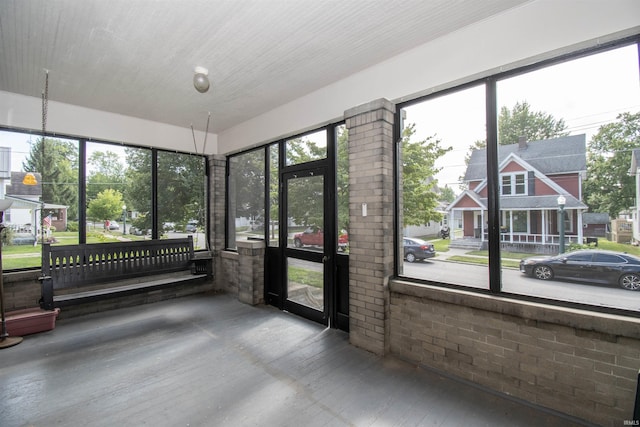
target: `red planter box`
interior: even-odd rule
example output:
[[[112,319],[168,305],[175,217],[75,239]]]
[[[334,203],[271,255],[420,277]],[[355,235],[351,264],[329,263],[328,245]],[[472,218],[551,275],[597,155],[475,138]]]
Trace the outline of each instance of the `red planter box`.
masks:
[[[38,308],[32,308],[5,313],[6,327],[9,336],[22,336],[50,330],[54,329],[56,319],[60,309],[58,308],[52,311],[45,310]]]

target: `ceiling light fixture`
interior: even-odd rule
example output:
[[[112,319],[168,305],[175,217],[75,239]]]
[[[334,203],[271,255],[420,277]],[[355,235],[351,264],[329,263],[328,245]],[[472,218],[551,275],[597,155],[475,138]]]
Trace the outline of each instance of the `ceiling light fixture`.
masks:
[[[208,69],[199,66],[195,68],[195,74],[193,79],[193,83],[196,90],[201,93],[206,93],[209,89],[210,85],[208,77]]]

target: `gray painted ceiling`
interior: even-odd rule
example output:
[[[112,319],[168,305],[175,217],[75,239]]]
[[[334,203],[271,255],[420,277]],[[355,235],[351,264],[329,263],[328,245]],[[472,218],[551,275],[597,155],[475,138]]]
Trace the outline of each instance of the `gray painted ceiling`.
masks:
[[[55,101],[186,127],[204,130],[207,114],[211,112],[210,130],[217,133],[317,89],[419,45],[528,1],[522,0],[163,0],[0,0],[0,90],[39,97],[44,89],[45,69],[49,70],[49,99]],[[206,94],[197,93],[192,84],[195,66],[207,67],[212,87]]]

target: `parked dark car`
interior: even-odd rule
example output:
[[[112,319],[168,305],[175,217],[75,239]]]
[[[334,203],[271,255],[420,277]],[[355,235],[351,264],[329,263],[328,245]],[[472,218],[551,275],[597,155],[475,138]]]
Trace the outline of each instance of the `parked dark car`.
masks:
[[[556,278],[561,278],[585,282],[605,284],[616,284],[627,290],[640,290],[640,258],[629,254],[602,250],[580,250],[555,256],[537,257],[532,257],[521,260],[520,265],[520,272],[541,280],[550,280]]]
[[[404,255],[404,259],[409,262],[412,263],[418,260],[423,260],[429,258],[435,257],[436,253],[435,250],[434,245],[425,241],[421,239],[415,238],[403,237]]]

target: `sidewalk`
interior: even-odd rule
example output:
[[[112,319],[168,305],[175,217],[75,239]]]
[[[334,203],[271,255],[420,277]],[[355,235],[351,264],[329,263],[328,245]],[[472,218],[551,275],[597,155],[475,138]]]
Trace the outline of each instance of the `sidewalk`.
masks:
[[[486,256],[480,255],[469,254],[470,250],[465,249],[453,248],[449,248],[449,250],[445,252],[436,252],[436,256],[435,259],[439,260],[443,260],[445,261],[454,256],[462,256],[474,258],[481,258],[486,259]],[[502,257],[501,260],[507,260],[519,262],[521,260],[518,258],[508,258]],[[440,240],[439,239],[435,240],[428,241],[432,243],[435,241]],[[454,259],[452,262],[456,262]]]

